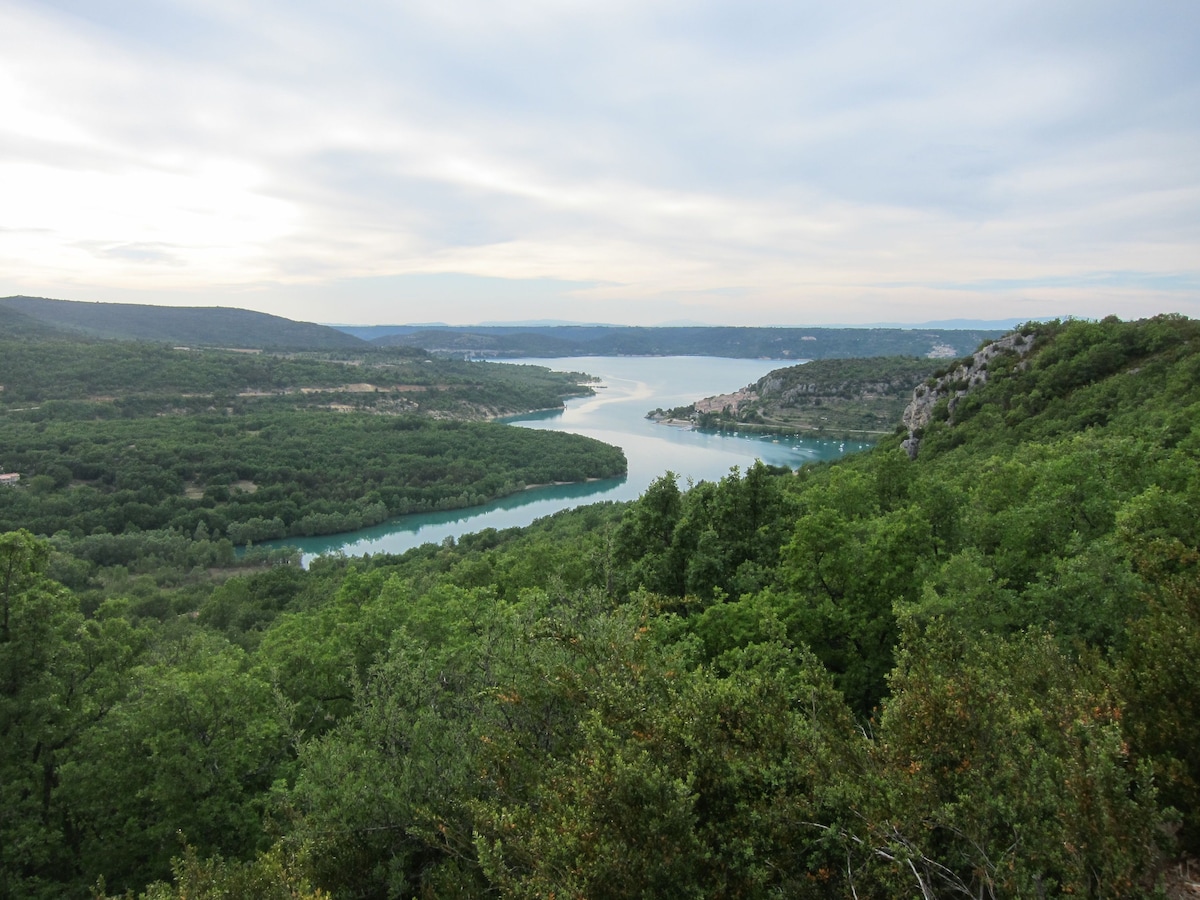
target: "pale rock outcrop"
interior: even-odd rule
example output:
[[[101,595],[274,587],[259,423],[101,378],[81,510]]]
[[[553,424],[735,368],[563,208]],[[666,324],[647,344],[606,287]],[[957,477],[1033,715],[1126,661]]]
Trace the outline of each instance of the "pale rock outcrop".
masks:
[[[909,435],[902,443],[903,448],[911,459],[915,459],[919,451],[920,441],[919,433],[931,420],[935,406],[942,398],[948,398],[948,410],[951,420],[959,399],[988,381],[988,363],[999,354],[1014,352],[1023,357],[1032,347],[1035,337],[1014,332],[982,347],[974,353],[970,359],[936,380],[933,385],[925,383],[914,388],[913,397],[903,415],[902,421]]]

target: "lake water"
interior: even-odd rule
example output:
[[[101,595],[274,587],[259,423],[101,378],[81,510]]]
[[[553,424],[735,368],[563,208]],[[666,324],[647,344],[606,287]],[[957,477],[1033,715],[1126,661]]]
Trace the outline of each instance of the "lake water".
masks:
[[[594,396],[569,400],[565,410],[520,416],[505,420],[514,426],[574,432],[622,447],[628,460],[628,474],[623,478],[588,483],[537,488],[479,507],[401,517],[361,531],[313,538],[291,538],[271,544],[298,546],[305,556],[341,551],[348,555],[403,552],[419,545],[489,528],[519,527],[562,509],[592,502],[635,500],[653,480],[669,470],[679,474],[681,483],[719,480],[736,465],[743,470],[759,458],[765,463],[796,468],[808,462],[833,459],[870,445],[857,442],[774,436],[719,434],[660,424],[644,418],[649,410],[686,405],[702,398],[743,388],[774,369],[793,364],[785,361],[687,357],[580,357],[478,363],[484,365],[523,363],[546,366],[556,370],[586,372],[602,379]]]

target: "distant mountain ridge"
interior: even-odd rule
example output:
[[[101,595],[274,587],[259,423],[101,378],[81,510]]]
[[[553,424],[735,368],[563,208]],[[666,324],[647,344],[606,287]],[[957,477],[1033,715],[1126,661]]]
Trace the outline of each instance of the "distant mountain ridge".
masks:
[[[342,328],[379,346],[421,347],[433,353],[484,358],[599,356],[708,356],[732,358],[813,359],[889,356],[952,358],[971,354],[981,342],[1002,336],[1004,329],[771,327],[733,327],[713,326],[663,327],[569,325],[565,326],[376,326]]]
[[[346,349],[365,346],[363,341],[338,329],[243,309],[216,307],[171,307],[137,304],[84,302],[21,296],[0,298],[0,333],[11,336],[74,337],[86,336],[104,339],[142,340],[188,345],[256,349],[290,349],[323,350]]]
[[[963,357],[973,352],[983,341],[998,338],[1004,330],[978,328],[788,327],[673,326],[650,327],[582,324],[442,326],[421,325],[331,326],[297,321],[265,313],[228,307],[176,307],[121,303],[84,302],[23,296],[0,298],[0,337],[43,340],[58,337],[149,341],[187,346],[274,350],[361,350],[372,346],[417,348],[441,355],[475,358],[557,358],[577,356],[701,356],[795,360],[888,356]]]

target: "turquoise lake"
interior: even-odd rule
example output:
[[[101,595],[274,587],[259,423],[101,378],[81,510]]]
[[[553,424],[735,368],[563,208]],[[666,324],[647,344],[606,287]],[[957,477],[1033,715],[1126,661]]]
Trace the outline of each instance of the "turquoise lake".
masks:
[[[270,543],[298,547],[305,556],[339,552],[353,556],[378,553],[400,553],[419,545],[485,529],[521,526],[562,509],[598,501],[635,500],[653,480],[669,470],[680,476],[680,484],[724,478],[734,466],[744,469],[758,459],[766,463],[796,468],[813,461],[833,459],[869,446],[859,442],[775,436],[719,434],[660,424],[644,418],[654,408],[667,409],[747,386],[771,370],[793,364],[787,361],[688,357],[576,357],[482,362],[478,365],[524,363],[545,366],[561,371],[585,372],[601,378],[594,396],[569,400],[565,410],[532,414],[504,420],[515,427],[562,430],[585,435],[622,447],[628,459],[628,474],[623,478],[588,483],[540,487],[480,507],[400,517],[361,531],[311,538],[292,538]]]

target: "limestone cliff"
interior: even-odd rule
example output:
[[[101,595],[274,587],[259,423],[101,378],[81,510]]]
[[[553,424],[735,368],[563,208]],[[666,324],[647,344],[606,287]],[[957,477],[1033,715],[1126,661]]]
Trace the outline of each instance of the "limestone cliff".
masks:
[[[960,398],[988,381],[988,363],[1000,354],[1013,353],[1023,357],[1033,347],[1034,336],[1013,332],[982,347],[952,370],[915,388],[910,402],[904,412],[902,421],[909,435],[901,444],[911,458],[915,459],[919,451],[921,432],[933,417],[935,408],[942,399],[947,400],[947,414],[952,422],[955,408]]]

